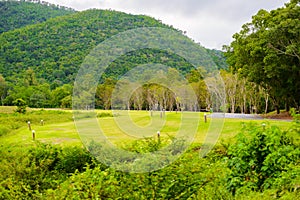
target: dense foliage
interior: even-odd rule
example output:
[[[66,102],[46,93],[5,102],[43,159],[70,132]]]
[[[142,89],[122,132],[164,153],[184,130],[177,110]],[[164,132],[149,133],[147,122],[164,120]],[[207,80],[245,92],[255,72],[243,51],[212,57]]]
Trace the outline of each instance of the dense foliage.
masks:
[[[73,12],[68,9],[43,2],[36,3],[26,2],[5,1],[0,3],[3,5],[3,20],[9,20],[12,22],[3,21],[3,27],[7,26],[11,31],[4,33],[0,36],[1,45],[0,52],[1,57],[0,64],[0,72],[8,81],[17,82],[23,72],[30,68],[34,71],[39,79],[43,79],[48,82],[71,83],[84,58],[95,46],[111,36],[130,29],[142,27],[157,27],[172,28],[150,17],[142,15],[132,15],[110,10],[91,10],[80,12]],[[150,62],[162,62],[167,58],[171,59],[166,64],[179,68],[178,64],[186,74],[189,70],[189,65],[177,57],[153,50],[148,50],[150,51],[133,53],[124,60],[124,56],[115,62],[107,76],[111,77],[116,79],[125,69],[129,69],[139,64]],[[226,64],[222,52],[215,50],[208,50],[208,54],[211,55],[220,68],[226,68]],[[26,20],[25,16],[30,18],[30,25],[36,22],[31,19],[32,15],[45,19],[37,22],[46,22],[28,26],[22,20]],[[50,12],[61,12],[62,17],[53,18],[55,14],[45,17]],[[16,29],[19,22],[26,27],[20,29]],[[18,15],[23,16],[20,21]],[[50,10],[48,12],[43,9]]]
[[[223,51],[218,50],[214,49],[207,49],[208,54],[210,55],[212,59],[216,64],[218,67],[218,69],[222,69],[226,70],[228,69],[228,65],[226,61],[226,58]]]
[[[16,100],[20,99],[26,102],[29,107],[60,107],[67,108],[71,107],[72,97],[72,86],[78,70],[84,59],[94,47],[106,39],[116,34],[130,29],[142,27],[157,27],[172,28],[150,17],[142,15],[132,15],[114,11],[96,9],[80,12],[76,12],[72,14],[56,18],[49,19],[45,22],[17,29],[0,34],[1,45],[0,50],[0,81],[1,103],[4,105],[16,105]],[[205,85],[199,73],[191,72],[192,66],[181,57],[168,52],[154,49],[144,49],[124,55],[114,61],[106,71],[98,87],[99,91],[96,95],[96,107],[108,109],[110,105],[109,99],[114,85],[119,78],[131,69],[137,66],[148,63],[160,63],[177,69],[181,74],[185,75],[190,82],[195,82],[194,87],[198,90],[200,87],[205,89],[196,93],[203,96],[198,99],[201,106],[206,107],[207,98]],[[226,68],[226,64],[222,52],[215,50],[204,50],[207,54],[202,57],[209,62],[211,58],[216,62],[218,68]],[[21,7],[24,3],[24,9],[39,11],[40,7],[47,7],[45,4],[21,2],[4,2],[8,5],[16,3]],[[137,109],[144,109],[148,108],[150,103],[145,101],[145,95],[142,102],[143,106],[136,104],[136,98],[132,97],[131,107]],[[175,108],[175,97],[168,95],[169,109],[171,110]],[[161,97],[152,100],[161,103]],[[205,68],[209,71],[216,69],[217,68]],[[28,3],[33,8],[26,8]],[[48,8],[54,9],[52,5],[48,5]]]
[[[228,62],[231,66],[234,72],[246,77],[250,81],[260,85],[268,94],[277,108],[278,114],[280,109],[285,106],[288,111],[290,106],[299,108],[300,104],[300,83],[299,79],[300,73],[300,19],[299,21],[300,11],[299,0],[292,0],[283,7],[269,12],[261,9],[256,15],[252,17],[252,22],[243,25],[242,30],[233,36],[234,40],[229,46],[225,47],[227,51]]]
[[[243,132],[238,135],[235,143],[218,146],[204,158],[199,157],[200,144],[194,144],[174,163],[160,170],[146,173],[126,173],[114,170],[96,161],[84,150],[78,147],[62,147],[33,142],[30,146],[8,146],[2,143],[0,147],[1,166],[0,187],[0,198],[5,199],[118,199],[226,199],[295,199],[299,194],[299,155],[299,144],[293,143],[291,135],[295,136],[294,127],[287,132],[283,132],[275,127],[260,127],[252,125],[245,127]],[[160,141],[152,139],[147,139],[125,144],[124,149],[141,153],[150,152],[161,147]]]
[[[246,127],[242,133],[238,135],[238,139],[236,145],[231,145],[228,151],[229,159],[227,164],[231,171],[227,178],[227,187],[234,193],[239,192],[244,189],[251,189],[255,191],[261,191],[272,188],[277,188],[280,190],[288,190],[293,191],[299,180],[299,170],[300,151],[298,146],[294,144],[293,140],[288,136],[288,132],[283,132],[277,127],[273,127],[266,129],[265,124],[261,127]]]
[[[85,167],[88,165],[93,166],[94,164],[93,158],[90,156],[88,152],[78,147],[62,148],[57,146],[47,145],[40,143],[36,143],[34,147],[27,148],[21,147],[12,147],[0,145],[1,165],[1,174],[0,199],[28,199],[26,198],[34,199],[38,199],[42,197],[42,193],[48,189],[56,187],[67,179],[70,173],[81,172],[85,171]]]
[[[84,59],[93,48],[104,40],[116,34],[133,28],[144,27],[162,27],[169,28],[169,27],[150,17],[140,15],[140,16],[131,15],[115,11],[101,10],[87,10],[89,11],[78,12],[74,14],[56,18],[52,18],[45,22],[4,33],[0,35],[1,46],[0,51],[1,58],[0,63],[0,72],[9,82],[18,82],[22,75],[27,69],[31,68],[39,79],[43,79],[49,82],[57,82],[61,85],[63,83],[71,83],[74,79],[79,68]],[[130,62],[118,67],[123,68],[134,67],[131,63],[139,64],[141,58],[133,56]],[[157,56],[153,56],[157,60],[161,59]],[[111,73],[115,78],[118,77],[118,71],[115,76]]]
[[[9,1],[0,1],[0,34],[2,33],[29,25],[38,23],[46,21],[48,19],[55,17],[73,13],[74,10],[60,6],[53,5],[43,1],[42,2],[33,0],[29,0],[15,1],[7,0]]]

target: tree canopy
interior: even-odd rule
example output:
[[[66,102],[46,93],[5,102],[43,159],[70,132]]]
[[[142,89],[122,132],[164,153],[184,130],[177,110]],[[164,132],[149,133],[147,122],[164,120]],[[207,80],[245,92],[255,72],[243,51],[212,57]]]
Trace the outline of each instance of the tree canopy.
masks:
[[[29,25],[38,23],[46,21],[46,20],[54,17],[61,16],[74,13],[75,10],[61,6],[54,5],[44,1],[25,0],[19,1],[15,1],[9,0],[11,1],[0,1],[0,16],[1,14],[0,23],[0,33],[5,32],[19,28]]]
[[[226,54],[229,64],[234,72],[248,78],[248,80],[256,83],[262,86],[268,93],[276,105],[278,112],[283,103],[287,109],[291,106],[300,107],[300,17],[300,11],[299,0],[292,0],[283,7],[269,12],[265,10],[261,10],[253,17],[251,22],[244,24],[241,31],[233,36],[234,40],[229,46],[225,46]]]

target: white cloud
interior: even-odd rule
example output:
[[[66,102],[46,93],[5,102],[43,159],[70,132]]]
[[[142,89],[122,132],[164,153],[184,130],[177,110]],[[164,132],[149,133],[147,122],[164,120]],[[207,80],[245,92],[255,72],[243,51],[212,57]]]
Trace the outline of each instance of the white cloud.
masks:
[[[161,20],[165,23],[173,26],[183,31],[187,31],[187,35],[204,46],[210,48],[215,48],[220,49],[223,44],[229,44],[234,33],[238,32],[243,24],[251,20],[251,16],[255,15],[260,9],[264,9],[268,10],[275,9],[282,6],[290,0],[253,0],[249,1],[241,0],[48,0],[49,2],[66,6],[72,7],[78,10],[83,10],[91,8],[110,9],[122,11],[134,14],[145,14]]]

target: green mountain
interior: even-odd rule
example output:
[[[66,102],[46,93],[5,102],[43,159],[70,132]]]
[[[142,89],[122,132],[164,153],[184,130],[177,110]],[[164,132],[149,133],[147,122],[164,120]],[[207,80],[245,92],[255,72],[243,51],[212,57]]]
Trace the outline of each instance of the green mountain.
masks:
[[[31,1],[21,1],[0,1],[0,33],[5,32],[29,25],[38,23],[46,21],[48,19],[55,17],[73,13],[75,12],[73,9],[55,5],[50,3],[30,0]]]
[[[151,27],[153,26],[168,27],[151,18],[146,16],[136,16],[114,11],[98,10],[87,10],[89,11],[80,12],[70,15],[50,19],[46,22],[28,26],[0,34],[0,41],[1,45],[0,52],[0,72],[6,79],[14,78],[18,78],[22,73],[29,68],[33,69],[37,77],[45,79],[48,81],[53,81],[57,79],[63,82],[69,82],[74,80],[74,76],[86,55],[98,44],[107,38],[120,32],[134,28],[141,27]]]
[[[214,49],[210,50],[212,49],[207,49],[207,53],[211,56],[212,60],[215,62],[218,67],[218,69],[226,69],[224,70],[228,69],[228,65],[226,61],[226,56],[225,58],[224,52],[223,52],[219,50]]]
[[[11,31],[5,32],[0,35],[0,72],[8,82],[21,82],[18,80],[24,78],[26,70],[30,69],[34,72],[36,77],[42,82],[55,83],[60,85],[74,81],[77,72],[84,59],[93,48],[106,39],[121,32],[135,28],[144,27],[157,27],[172,28],[148,16],[140,15],[133,15],[115,11],[93,9],[81,12],[73,12],[72,10],[62,9],[62,10],[57,7],[41,5],[37,3],[19,2],[5,2],[8,4],[18,3],[25,6],[33,6],[34,10],[39,10],[34,7],[41,8],[48,7],[48,9],[57,8],[57,11],[71,14],[49,19],[44,22],[26,26],[15,30],[15,25],[10,26]],[[148,49],[143,51],[130,53],[127,57],[123,57],[115,61],[107,72],[106,77],[116,79],[130,69],[137,65],[151,62],[156,63],[161,63],[181,70],[185,74],[191,70],[192,66],[182,58],[160,51]],[[219,65],[218,68],[225,68],[223,62],[218,63],[219,56],[215,51],[208,51],[208,52]],[[30,8],[26,11],[30,13]],[[11,15],[11,19],[15,18]],[[220,60],[224,59],[221,56]]]

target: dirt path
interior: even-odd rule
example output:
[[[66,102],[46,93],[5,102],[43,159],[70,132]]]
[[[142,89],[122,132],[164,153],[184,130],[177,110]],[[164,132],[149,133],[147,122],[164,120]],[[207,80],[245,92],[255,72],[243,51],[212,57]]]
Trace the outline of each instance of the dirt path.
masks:
[[[220,118],[233,119],[237,119],[254,120],[261,120],[266,119],[270,120],[287,121],[292,121],[292,119],[290,118],[279,118],[281,117],[276,118],[268,117],[266,118],[260,115],[256,114],[241,114],[225,113],[213,113],[208,115],[208,116],[214,118]]]

